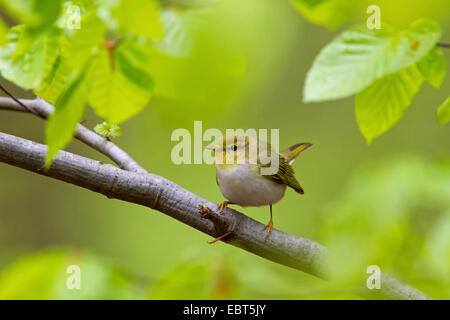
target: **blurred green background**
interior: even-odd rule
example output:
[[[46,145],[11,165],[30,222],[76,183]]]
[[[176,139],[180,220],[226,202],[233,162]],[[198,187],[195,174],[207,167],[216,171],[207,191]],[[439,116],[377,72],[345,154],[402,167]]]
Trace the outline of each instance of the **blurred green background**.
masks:
[[[434,110],[450,93],[450,76],[437,91],[426,84],[398,124],[367,146],[354,118],[353,98],[315,104],[301,103],[303,82],[315,56],[338,32],[311,23],[298,13],[289,1],[251,0],[229,0],[198,8],[186,14],[186,54],[170,57],[155,56],[150,63],[155,75],[155,94],[146,110],[122,125],[123,135],[114,141],[149,171],[163,176],[205,198],[218,202],[224,201],[215,181],[215,168],[209,165],[173,165],[170,156],[175,143],[170,140],[173,129],[186,128],[192,132],[195,119],[203,121],[203,129],[250,128],[279,128],[281,148],[300,142],[312,142],[315,146],[303,155],[293,166],[306,194],[302,196],[289,191],[284,199],[274,206],[274,227],[286,232],[312,239],[330,247],[334,252],[328,265],[336,280],[330,283],[270,262],[222,243],[207,245],[210,238],[156,211],[104,197],[83,189],[0,163],[0,298],[98,298],[207,299],[211,298],[282,299],[358,299],[351,291],[355,277],[365,274],[365,268],[372,264],[436,298],[450,299],[450,127],[439,127]],[[404,28],[421,16],[436,19],[442,27],[443,39],[450,40],[450,1],[440,0],[431,2],[398,0],[394,1],[358,1],[353,22],[364,22],[367,17],[365,10],[369,4],[380,4],[382,21]],[[0,131],[43,143],[45,122],[28,115],[2,111],[0,115]],[[68,290],[65,286],[67,265],[81,266],[81,290]],[[103,161],[109,160],[74,140],[66,150]],[[268,208],[236,208],[263,223],[268,219]],[[86,126],[92,128],[102,120],[89,111],[86,115]],[[34,95],[7,82],[7,86],[20,98]]]

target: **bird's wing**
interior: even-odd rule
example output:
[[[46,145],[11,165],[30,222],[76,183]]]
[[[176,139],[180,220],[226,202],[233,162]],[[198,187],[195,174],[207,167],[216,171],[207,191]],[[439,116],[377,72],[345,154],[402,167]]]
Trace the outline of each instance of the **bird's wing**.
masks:
[[[280,184],[284,184],[292,188],[300,194],[304,194],[304,190],[296,179],[294,175],[294,171],[287,159],[280,155],[279,159],[279,168],[277,173],[273,175],[263,175],[263,177],[270,179],[275,182]]]
[[[298,143],[281,152],[280,153],[281,156],[285,158],[290,165],[292,165],[294,161],[295,161],[299,154],[311,147],[313,145],[310,143]]]

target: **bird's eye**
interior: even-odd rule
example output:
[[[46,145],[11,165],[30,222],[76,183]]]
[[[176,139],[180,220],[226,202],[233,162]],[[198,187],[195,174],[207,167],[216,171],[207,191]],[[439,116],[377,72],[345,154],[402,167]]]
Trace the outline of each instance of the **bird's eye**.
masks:
[[[237,145],[232,145],[231,148],[232,151],[236,151],[237,149]]]

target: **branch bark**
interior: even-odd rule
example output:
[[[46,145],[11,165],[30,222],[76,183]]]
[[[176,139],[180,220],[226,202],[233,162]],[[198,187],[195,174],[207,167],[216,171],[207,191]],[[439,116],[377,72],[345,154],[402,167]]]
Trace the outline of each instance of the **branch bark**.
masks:
[[[149,173],[144,174],[137,172],[123,170],[112,165],[104,164],[97,161],[62,151],[58,155],[47,172],[42,171],[47,150],[46,146],[24,139],[0,132],[0,161],[18,167],[91,190],[109,197],[145,206],[159,211],[213,237],[220,236],[225,231],[231,231],[231,235],[222,241],[274,262],[303,271],[320,278],[326,278],[323,267],[328,251],[325,247],[309,239],[294,236],[275,229],[267,240],[265,238],[264,225],[237,211],[227,208],[225,214],[221,215],[214,211],[205,213],[203,206],[214,209],[217,205],[195,194],[160,176]],[[366,298],[389,299],[430,299],[420,291],[382,272],[381,279],[381,290],[370,290],[363,286],[357,289],[356,293]]]

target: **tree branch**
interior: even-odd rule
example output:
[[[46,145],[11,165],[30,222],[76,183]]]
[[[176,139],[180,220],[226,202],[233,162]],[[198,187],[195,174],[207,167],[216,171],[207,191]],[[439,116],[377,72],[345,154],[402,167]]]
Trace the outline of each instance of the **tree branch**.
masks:
[[[46,146],[24,139],[0,132],[0,161],[15,166],[100,193],[110,198],[114,198],[148,207],[159,211],[213,237],[220,236],[225,230],[233,233],[222,241],[277,263],[297,269],[321,278],[325,278],[323,265],[328,253],[325,247],[309,239],[294,236],[275,229],[267,240],[265,238],[264,225],[237,211],[228,208],[223,215],[213,212],[205,212],[203,207],[216,208],[216,204],[202,198],[164,178],[151,173],[143,174],[123,170],[112,165],[103,164],[97,161],[62,151],[58,155],[47,172],[42,171],[47,150]],[[430,299],[425,294],[383,273],[381,277],[381,290],[370,290],[363,286],[357,289],[357,293],[364,297],[370,298],[407,299]]]
[[[130,171],[148,173],[141,166],[124,151],[116,145],[80,124],[78,124],[74,137],[108,157],[123,169]],[[54,107],[41,98],[31,99],[20,99],[16,102],[17,99],[13,98],[0,97],[0,109],[23,112],[31,112],[39,117],[46,119],[53,113]]]
[[[27,111],[39,117],[42,117],[42,115],[41,115],[33,109],[29,107],[9,92],[4,86],[0,84],[0,89],[14,101],[15,103],[23,108]]]

